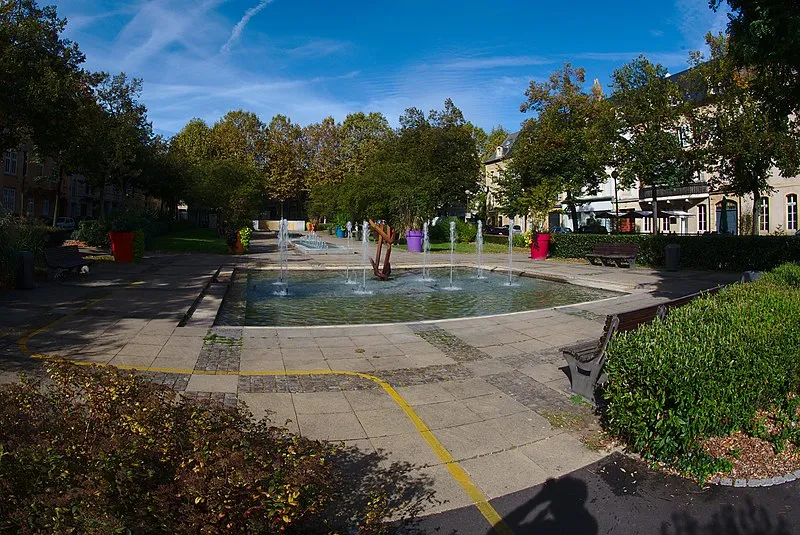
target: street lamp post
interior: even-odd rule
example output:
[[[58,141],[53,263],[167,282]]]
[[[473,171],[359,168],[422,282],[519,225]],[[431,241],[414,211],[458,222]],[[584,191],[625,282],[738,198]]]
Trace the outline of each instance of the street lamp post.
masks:
[[[617,179],[619,175],[617,170],[613,170],[611,175],[614,180],[615,198],[615,224],[617,232],[620,232],[619,215],[619,205],[618,194]]]

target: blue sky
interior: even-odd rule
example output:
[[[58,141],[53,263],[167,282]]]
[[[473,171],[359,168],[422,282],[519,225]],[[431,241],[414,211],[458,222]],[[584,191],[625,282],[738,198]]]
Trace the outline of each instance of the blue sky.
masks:
[[[710,11],[706,0],[669,0],[662,2],[605,2],[589,1],[555,2],[406,1],[398,2],[283,0],[112,0],[104,1],[66,0],[57,4],[59,15],[68,18],[67,36],[80,44],[90,69],[121,72],[144,79],[143,98],[156,131],[172,135],[194,116],[212,123],[228,110],[241,108],[256,112],[264,122],[279,112],[304,125],[331,115],[338,120],[355,111],[381,111],[394,126],[405,108],[438,109],[449,96],[469,120],[488,130],[497,123],[515,131],[525,116],[518,111],[530,79],[542,80],[566,61],[586,68],[588,86],[595,77],[606,87],[613,69],[641,53],[676,72],[685,68],[689,50],[701,49],[705,32],[725,29],[727,15]]]

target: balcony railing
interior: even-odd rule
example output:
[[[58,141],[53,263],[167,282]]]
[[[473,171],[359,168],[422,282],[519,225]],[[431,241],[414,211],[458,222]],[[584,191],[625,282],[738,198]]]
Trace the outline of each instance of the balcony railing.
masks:
[[[708,184],[705,182],[697,182],[692,184],[676,187],[657,187],[656,192],[657,198],[673,197],[709,194]],[[652,186],[646,186],[639,189],[639,199],[646,200],[652,198]]]

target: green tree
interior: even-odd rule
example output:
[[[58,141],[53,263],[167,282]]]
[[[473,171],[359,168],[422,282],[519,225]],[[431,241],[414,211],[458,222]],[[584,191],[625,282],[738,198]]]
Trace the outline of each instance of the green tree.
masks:
[[[346,173],[359,173],[363,172],[369,159],[379,148],[381,143],[394,135],[387,120],[381,113],[373,112],[366,114],[362,112],[350,113],[341,124],[341,132],[342,161]]]
[[[242,225],[249,221],[257,210],[257,203],[260,198],[259,174],[253,166],[236,160],[216,159],[207,159],[193,166],[187,191],[187,202],[193,207],[217,212],[228,225],[237,226]]]
[[[310,191],[319,184],[336,184],[342,181],[346,170],[343,147],[342,126],[337,124],[332,117],[327,117],[320,122],[308,125],[303,130],[305,149],[305,155],[307,162],[307,186]]]
[[[153,137],[152,127],[147,118],[147,109],[139,100],[142,88],[142,80],[134,78],[129,79],[124,72],[113,76],[103,76],[96,90],[97,102],[106,114],[102,129],[102,142],[98,143],[95,156],[101,164],[103,171],[100,175],[90,177],[98,185],[109,183],[117,187],[126,196],[142,173],[150,154]]]
[[[212,157],[212,150],[213,142],[211,130],[207,124],[202,120],[198,118],[192,118],[183,129],[174,136],[170,142],[170,151],[185,161],[187,165],[196,165],[203,161]]]
[[[47,134],[52,140],[55,136],[52,131],[61,125],[54,124],[61,120],[60,112],[74,110],[83,77],[80,66],[85,60],[76,43],[61,37],[66,24],[66,19],[59,19],[54,5],[40,8],[34,0],[0,1],[0,79],[2,83],[0,94],[0,149],[15,148],[25,142],[37,143],[42,135]]]
[[[796,0],[726,0],[732,11],[728,29],[730,35],[729,52],[734,63],[741,69],[747,69],[752,77],[750,82],[753,90],[763,102],[764,108],[776,125],[784,125],[791,114],[800,115],[800,27],[800,2]],[[717,10],[724,0],[709,0],[709,6]]]
[[[301,128],[287,117],[282,115],[276,115],[271,121],[267,129],[265,148],[266,170],[264,177],[263,189],[268,196],[281,201],[293,199],[300,199],[304,196],[306,189],[306,164],[304,150],[303,133]]]
[[[471,194],[477,193],[480,176],[480,163],[471,125],[465,121],[462,113],[448,97],[445,101],[443,110],[432,110],[426,118],[422,111],[416,108],[409,108],[400,119],[400,127],[398,131],[398,142],[387,144],[394,152],[393,158],[397,161],[407,160],[418,176],[424,179],[438,212],[445,214],[452,205],[467,205]]]
[[[773,167],[778,167],[784,176],[793,176],[797,171],[797,160],[798,148],[797,139],[771,120],[763,111],[762,102],[751,84],[753,78],[750,71],[738,67],[734,57],[729,54],[729,40],[722,34],[715,36],[710,33],[705,37],[711,53],[710,61],[705,61],[699,53],[693,54],[694,68],[689,72],[694,94],[701,99],[702,109],[695,115],[706,156],[705,161],[715,183],[715,189],[723,188],[741,196],[749,194],[753,196],[752,217],[752,234],[759,235],[760,197],[772,191],[769,181]]]
[[[255,113],[238,110],[227,112],[211,129],[211,143],[210,152],[212,157],[235,160],[244,164],[256,166],[265,160],[265,133],[264,126]]]
[[[576,204],[581,196],[595,194],[606,179],[606,168],[612,161],[614,140],[616,133],[613,112],[601,92],[586,93],[583,89],[585,70],[566,63],[563,68],[553,73],[547,82],[531,82],[525,93],[527,100],[520,106],[523,112],[534,111],[538,116],[526,121],[515,144],[513,159],[500,181],[505,212],[509,215],[523,215],[533,211],[540,217],[556,202],[555,195],[564,191],[575,229],[579,226]]]
[[[641,186],[651,186],[653,207],[653,228],[658,232],[657,186],[674,186],[690,181],[701,165],[692,146],[685,146],[688,140],[698,140],[691,133],[693,107],[686,102],[683,92],[676,82],[668,76],[667,70],[659,64],[653,64],[642,55],[615,70],[611,77],[614,90],[611,97],[621,128],[616,145],[615,164],[620,177],[619,184],[624,188],[633,186],[638,180]]]

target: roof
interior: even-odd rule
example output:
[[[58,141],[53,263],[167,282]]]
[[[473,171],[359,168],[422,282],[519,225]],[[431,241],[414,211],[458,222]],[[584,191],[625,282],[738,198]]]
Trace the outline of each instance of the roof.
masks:
[[[508,135],[505,140],[500,147],[502,147],[502,155],[498,156],[496,150],[495,151],[493,156],[484,162],[484,164],[488,164],[503,160],[511,156],[513,149],[515,143],[521,131],[517,131]]]

